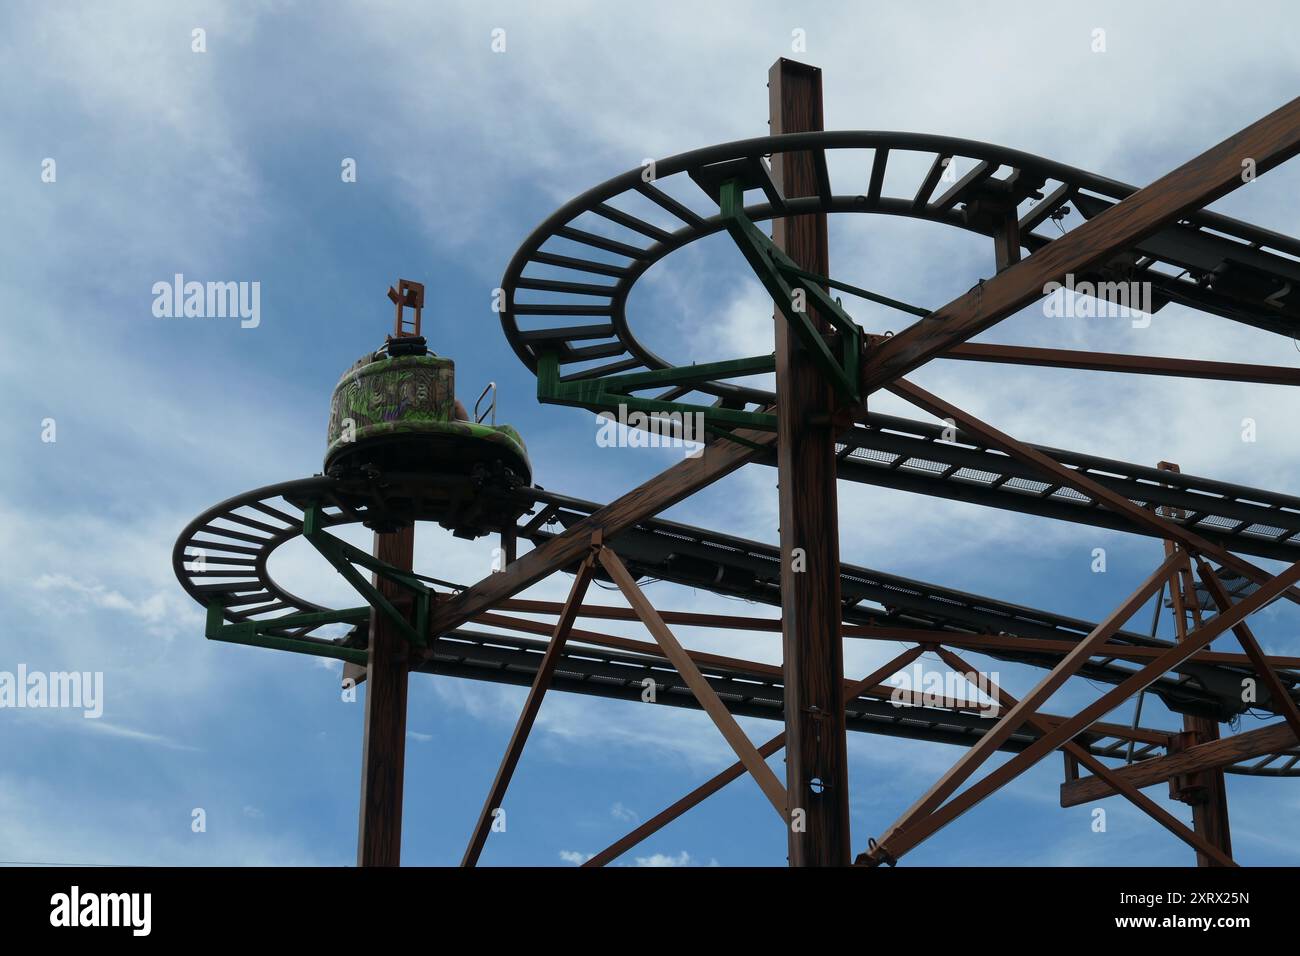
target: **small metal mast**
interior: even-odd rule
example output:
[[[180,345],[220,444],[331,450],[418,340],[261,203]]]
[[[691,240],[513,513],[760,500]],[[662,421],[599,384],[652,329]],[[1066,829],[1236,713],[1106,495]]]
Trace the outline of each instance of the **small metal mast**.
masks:
[[[377,608],[372,608],[369,623],[368,655],[365,671],[366,695],[361,774],[357,852],[357,866],[400,866],[405,747],[410,659],[410,645],[398,627]],[[390,346],[396,340],[421,339],[421,314],[424,303],[424,284],[399,278],[397,290],[390,286],[386,295],[395,304],[394,334],[386,339]],[[375,532],[371,551],[375,559],[398,571],[411,572],[413,567],[415,531],[413,523],[391,532]],[[412,604],[395,582],[381,578],[376,571],[371,582],[390,601],[406,603],[397,605],[409,619]],[[404,312],[408,306],[414,309],[413,322],[407,324]]]
[[[393,335],[388,338],[421,337],[421,317],[424,304],[425,288],[424,284],[405,279],[399,279],[397,289],[390,286],[387,292],[388,298],[394,303],[396,312]],[[407,322],[404,311],[408,306],[414,310],[413,321]]]

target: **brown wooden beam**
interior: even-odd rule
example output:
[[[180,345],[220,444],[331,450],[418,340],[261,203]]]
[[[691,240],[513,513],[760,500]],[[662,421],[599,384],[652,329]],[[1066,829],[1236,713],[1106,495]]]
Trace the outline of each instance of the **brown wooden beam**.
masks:
[[[573,627],[569,633],[570,640],[624,651],[662,657],[661,648],[655,643]],[[717,667],[746,671],[779,680],[783,672],[780,666],[705,652],[691,650],[687,652],[698,666]],[[550,636],[553,627],[546,623],[492,613],[484,613],[474,618],[472,623],[523,632]]]
[[[887,856],[898,858],[1034,765],[1066,740],[1070,740],[1135,693],[1146,687],[1160,675],[1178,667],[1184,660],[1235,624],[1274,599],[1300,578],[1300,562],[1296,562],[1256,591],[1190,634],[1185,642],[1169,648],[1162,657],[1143,667],[1075,715],[1035,741],[1022,751],[926,817],[873,850],[859,856],[858,862],[875,863]]]
[[[553,630],[550,641],[536,672],[526,700],[485,801],[461,863],[462,868],[476,866],[491,828],[495,813],[502,805],[508,787],[562,654],[579,607],[592,577],[594,558],[590,555],[580,566],[576,574],[567,600]]]
[[[952,347],[937,357],[948,359],[992,363],[1102,371],[1280,385],[1300,385],[1300,368],[1095,352],[1087,351],[973,343],[967,343]]]
[[[357,866],[400,866],[402,814],[410,645],[395,623],[377,608],[372,608],[369,625],[369,642],[366,680]],[[402,571],[413,568],[414,525],[393,532],[374,534],[373,553],[378,560]],[[379,591],[397,606],[409,595],[398,583],[375,574],[374,582]]]
[[[1132,787],[1144,788],[1164,783],[1179,775],[1222,768],[1248,759],[1286,751],[1296,746],[1300,740],[1284,720],[1274,724],[1190,747],[1177,753],[1138,762],[1119,769],[1114,772]],[[1083,777],[1078,780],[1065,783],[1060,788],[1061,807],[1071,807],[1099,800],[1114,795],[1115,791],[1105,780],[1094,777]]]
[[[843,623],[841,630],[844,637],[895,642],[920,641],[976,650],[1019,650],[1063,655],[1075,647],[1077,642],[1059,639],[1021,637],[1009,632],[991,635],[918,628],[889,627]],[[660,615],[667,624],[777,633],[783,629],[779,619],[660,610]],[[1095,648],[1094,657],[1136,661],[1152,660],[1163,651],[1163,647],[1108,643]],[[555,615],[564,607],[562,602],[526,599],[509,599],[497,605],[498,610],[522,613]],[[622,621],[637,620],[635,613],[628,608],[584,604],[578,611],[578,617]],[[1232,652],[1200,651],[1186,663],[1225,664],[1239,666],[1253,666],[1246,654]],[[1300,668],[1300,656],[1270,655],[1266,658],[1272,667],[1281,669]],[[473,620],[480,623],[490,623],[479,616]]]
[[[777,452],[780,525],[785,716],[787,733],[786,784],[793,812],[803,814],[801,824],[789,827],[788,860],[791,866],[846,866],[850,861],[848,778],[845,712],[840,699],[843,675],[835,437],[836,399],[825,372],[777,307],[775,318],[775,369],[779,442]],[[772,65],[768,76],[770,131],[773,135],[823,130],[821,70],[783,58]],[[826,213],[773,219],[773,241],[798,267],[819,275],[830,274]],[[772,156],[772,179],[784,197],[818,195],[817,153],[783,153]],[[809,302],[808,317],[821,333],[830,328]]]
[[[666,623],[683,625],[745,630],[778,632],[782,629],[780,619],[659,610]],[[563,607],[559,602],[527,599],[511,599],[497,603],[496,609],[524,613],[555,614]],[[584,604],[578,611],[577,617],[616,620],[636,620],[635,614],[630,609],[610,606]]]
[[[1300,152],[1300,101],[1299,97],[1058,238],[871,350],[863,377],[868,392],[883,387],[955,345],[960,344],[1047,294],[1048,283],[1064,281],[1067,275],[1084,273],[1194,210],[1198,210],[1246,182],[1243,172],[1245,162],[1253,163],[1254,172],[1259,175]]]
[[[966,433],[1022,462],[1030,465],[1041,473],[1090,497],[1108,509],[1129,518],[1134,524],[1153,530],[1158,536],[1174,540],[1189,550],[1209,556],[1258,584],[1273,579],[1269,573],[1195,533],[1135,504],[1123,496],[1102,486],[1079,472],[1054,460],[1035,448],[1017,440],[946,401],[907,381],[901,380],[889,385],[889,389],[915,405],[941,418],[951,420]],[[1288,588],[1285,596],[1300,604],[1300,593]]]
[[[738,760],[725,770],[710,779],[594,856],[583,865],[587,867],[599,867],[605,865],[685,813],[747,772],[744,762]],[[846,704],[909,664],[924,652],[924,647],[919,645],[905,651],[866,677],[850,686],[845,693]],[[786,731],[782,732],[758,747],[761,757],[768,758],[785,747]]]
[[[594,534],[600,531],[606,540],[622,530],[671,506],[767,452],[776,439],[775,433],[750,430],[737,430],[736,436],[750,444],[719,439],[707,445],[698,457],[685,459],[602,508],[576,522],[560,534],[509,564],[505,570],[491,574],[452,598],[437,605],[430,617],[429,633],[434,637],[444,634],[553,573],[582,559]]]
[[[1221,866],[1236,866],[1235,862],[1225,853],[1199,833],[1189,828],[1124,780],[1081,745],[1071,741],[1064,744],[1061,749],[1078,764],[1086,767],[1095,775],[1108,783],[1118,792],[1170,832]],[[940,647],[937,652],[944,661],[962,674],[976,674],[976,670],[958,656]],[[1003,705],[1013,707],[1019,702],[985,675],[982,681]],[[1031,715],[1026,721],[1042,733],[1049,726],[1037,715]]]
[[[697,666],[660,617],[617,555],[610,548],[602,547],[598,553],[600,562],[654,637],[668,659],[745,766],[783,821],[789,820],[786,792],[770,768],[704,677]]]
[[[1060,639],[1020,637],[1010,633],[995,635],[974,634],[926,629],[884,628],[868,625],[844,624],[843,636],[870,640],[899,641],[915,640],[980,651],[1024,651],[1063,655],[1075,648],[1078,642]],[[1161,655],[1166,647],[1106,643],[1093,648],[1092,657],[1140,662],[1153,659]],[[1252,666],[1252,660],[1244,654],[1203,650],[1195,654],[1185,663],[1222,664],[1237,666]],[[1273,668],[1300,668],[1300,656],[1267,655],[1266,659]]]

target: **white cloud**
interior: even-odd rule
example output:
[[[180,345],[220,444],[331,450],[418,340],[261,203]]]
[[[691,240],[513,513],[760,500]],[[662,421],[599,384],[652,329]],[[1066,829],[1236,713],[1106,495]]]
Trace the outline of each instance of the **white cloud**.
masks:
[[[159,745],[168,749],[194,751],[199,748],[179,743],[166,736],[117,725],[101,720],[86,723],[93,731],[140,742]]]
[[[65,574],[46,574],[41,575],[31,582],[32,588],[40,592],[48,592],[53,599],[48,610],[65,613],[87,607],[122,612],[147,624],[152,633],[169,637],[173,636],[173,628],[161,626],[169,614],[175,611],[180,603],[173,594],[158,591],[134,600],[100,584],[90,584],[73,578]]]
[[[684,850],[675,856],[659,853],[648,856],[635,858],[635,866],[640,867],[685,867],[706,865],[715,867],[719,865],[716,859],[711,858],[708,864],[702,864],[694,860],[690,853]]]
[[[617,802],[610,808],[610,813],[613,818],[620,821],[639,824],[641,818],[636,812],[626,807],[621,802]]]

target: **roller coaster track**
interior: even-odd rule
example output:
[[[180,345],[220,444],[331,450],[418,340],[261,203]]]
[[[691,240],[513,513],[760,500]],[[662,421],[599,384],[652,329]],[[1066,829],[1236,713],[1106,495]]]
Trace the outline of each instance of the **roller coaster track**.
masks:
[[[264,487],[222,502],[193,520],[179,538],[173,552],[173,566],[185,590],[203,605],[217,602],[226,621],[272,623],[278,617],[327,610],[319,604],[297,596],[275,581],[268,565],[276,550],[302,534],[305,509],[321,506],[326,529],[363,520],[365,514],[339,503],[356,501],[355,495],[344,495],[337,479],[316,477]],[[1089,622],[845,564],[841,569],[846,622],[963,635],[998,634],[1076,642],[1094,627]],[[780,607],[779,548],[662,519],[647,519],[608,542],[636,574]],[[662,655],[596,648],[575,635],[557,672],[555,688],[616,699],[639,699],[648,674],[662,685],[661,700],[677,706],[699,707],[685,684]],[[546,646],[545,641],[463,628],[438,636],[426,672],[513,684],[529,684]],[[933,707],[896,708],[891,703],[864,696],[849,706],[850,729],[949,743],[970,742],[990,722],[975,714]],[[1178,677],[1163,677],[1150,688],[1174,710],[1230,716],[1242,711],[1237,690],[1247,669],[1228,664],[1188,664]],[[710,665],[705,675],[736,715],[780,719],[783,698],[779,676],[725,663]],[[519,520],[518,535],[538,545],[599,508],[597,504],[536,489],[519,492],[532,500],[535,512]],[[1233,772],[1300,776],[1300,755],[1284,750],[1266,762],[1236,767]],[[1132,672],[1120,660],[1098,659],[1084,669],[1081,675],[1114,685]],[[336,648],[344,638],[323,636],[320,627],[270,628],[267,633]],[[988,651],[999,660],[1049,667],[1056,659],[1039,651]],[[1098,756],[1122,755],[1125,739],[1099,737],[1089,743]],[[1168,643],[1121,630],[1113,642],[1141,647],[1166,647]],[[1008,742],[1007,750],[1024,749],[1037,735],[1028,726]],[[1134,760],[1161,755],[1164,749],[1148,741],[1135,751]],[[1300,674],[1281,673],[1293,691],[1300,682]],[[353,646],[364,646],[364,632],[350,635]]]
[[[594,188],[561,207],[526,239],[506,269],[502,324],[515,353],[535,372],[542,353],[556,354],[564,383],[670,366],[637,338],[625,313],[628,296],[639,276],[670,253],[726,227],[720,214],[707,215],[689,206],[683,191],[714,195],[720,176],[739,175],[766,199],[744,209],[753,222],[791,213],[871,213],[923,219],[994,237],[1014,213],[1019,243],[1031,252],[1054,240],[1048,224],[1057,221],[1062,231],[1134,192],[1130,186],[1027,154],[966,140],[888,132],[827,132],[752,139],[685,153],[656,163],[651,183],[638,168]],[[1121,254],[1095,278],[1151,282],[1155,309],[1173,301],[1290,337],[1300,325],[1300,241],[1212,213],[1199,210]],[[838,475],[849,480],[1124,531],[1151,534],[1073,489],[1041,480],[1030,468],[959,434],[946,442],[939,426],[875,413],[840,437]],[[1300,559],[1300,498],[1058,449],[1038,449],[1143,507],[1176,509],[1174,520],[1230,551],[1287,561]],[[818,156],[822,187],[819,196],[786,198],[771,183],[764,157],[775,152],[807,149]],[[716,379],[673,388],[656,397],[672,402],[694,392],[719,406],[759,411],[774,403],[772,393]],[[830,180],[825,153],[844,150],[872,173],[866,195],[835,195]],[[886,195],[884,185],[890,157],[906,152],[923,155],[929,172],[902,195]],[[680,225],[666,229],[621,208],[633,194],[660,207]],[[967,170],[941,191],[947,170]],[[598,324],[574,324],[584,317],[599,317]]]

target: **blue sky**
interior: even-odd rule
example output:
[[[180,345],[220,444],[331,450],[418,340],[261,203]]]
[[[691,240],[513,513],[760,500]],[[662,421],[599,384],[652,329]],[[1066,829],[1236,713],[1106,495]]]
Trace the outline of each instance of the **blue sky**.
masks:
[[[497,380],[501,414],[526,436],[540,485],[573,496],[606,501],[672,463],[672,450],[596,449],[590,414],[536,404],[533,379],[509,350],[490,303],[513,249],[556,205],[647,158],[765,132],[767,67],[784,54],[824,68],[827,127],[933,132],[1003,144],[1142,185],[1293,97],[1300,15],[1283,3],[1224,19],[1211,4],[1023,4],[793,10],[790,4],[268,4],[8,4],[0,15],[0,175],[5,185],[0,243],[0,366],[10,407],[0,430],[0,669],[103,671],[106,709],[98,721],[67,711],[2,711],[6,759],[0,767],[0,859],[125,864],[348,864],[353,861],[362,706],[340,701],[337,672],[314,659],[205,642],[200,611],[173,580],[168,554],[180,528],[211,504],[245,490],[319,470],[330,390],[343,369],[380,342],[392,315],[383,291],[400,276],[427,283],[430,345],[456,359],[462,399]],[[1283,387],[1125,379],[953,363],[919,372],[917,382],[1022,439],[1149,464],[1164,457],[1199,475],[1295,492],[1297,399]],[[490,839],[483,864],[557,865],[597,850],[731,762],[705,715],[558,695],[549,698],[508,797],[509,830]],[[1159,542],[856,485],[841,488],[844,560],[1082,617],[1102,617],[1160,561]],[[404,862],[451,865],[459,856],[525,694],[522,689],[417,676],[411,681]],[[1110,800],[1108,832],[1092,833],[1088,807],[1057,808],[1060,761],[1052,758],[914,852],[914,864],[1188,864],[1192,852],[1135,810]],[[630,317],[645,340],[675,361],[736,357],[770,350],[770,304],[737,255],[719,240],[655,266],[633,298]],[[867,218],[834,226],[832,270],[838,278],[932,307],[950,300],[988,270],[985,245],[936,227]],[[1300,352],[1290,340],[1171,306],[1142,331],[1121,323],[1048,321],[1032,307],[980,340],[1296,365]],[[785,836],[755,785],[742,779],[626,856],[626,864],[782,864]],[[854,846],[861,850],[961,754],[952,747],[852,735]],[[1296,783],[1229,778],[1236,857],[1248,864],[1290,864],[1300,858]],[[754,465],[668,512],[670,517],[767,541],[776,540],[775,472]],[[193,279],[260,282],[261,323],[153,317],[151,286],[180,272]],[[1292,162],[1213,207],[1282,232],[1295,232],[1299,172]],[[457,542],[437,528],[420,528],[416,559],[425,573],[469,581],[489,572],[491,541]],[[335,603],[352,600],[307,548],[277,554],[277,572],[298,594]],[[773,638],[681,631],[689,646],[776,662]],[[1294,607],[1273,606],[1255,620],[1267,650],[1299,654]],[[660,607],[743,613],[732,601],[659,583],[651,590]],[[896,649],[849,644],[846,669],[864,675]],[[1083,682],[1053,699],[1055,711],[1085,703],[1097,691]],[[1035,674],[993,663],[1012,692],[1027,690]],[[870,332],[901,327],[898,315],[862,313]],[[561,575],[529,593],[558,600],[569,585]],[[1258,420],[1258,442],[1240,442],[1241,418]],[[1108,572],[1090,573],[1093,548],[1108,549]],[[878,410],[925,417],[883,395]],[[357,182],[341,182],[342,159],[356,159]],[[1147,723],[1173,727],[1174,719],[1150,705]],[[207,832],[191,832],[191,812],[206,810]],[[40,441],[45,418],[57,421],[57,442]],[[206,53],[192,52],[192,29],[206,30]],[[1106,30],[1107,52],[1090,51],[1095,28]],[[806,32],[807,52],[791,53],[793,30]],[[777,728],[743,721],[757,742]],[[493,29],[506,30],[506,52],[490,49]],[[57,181],[41,181],[45,159],[56,160]]]

